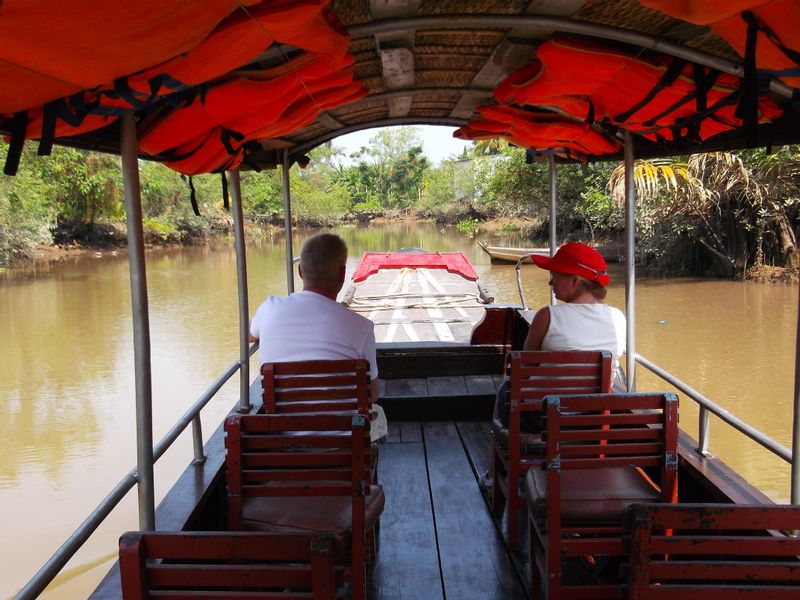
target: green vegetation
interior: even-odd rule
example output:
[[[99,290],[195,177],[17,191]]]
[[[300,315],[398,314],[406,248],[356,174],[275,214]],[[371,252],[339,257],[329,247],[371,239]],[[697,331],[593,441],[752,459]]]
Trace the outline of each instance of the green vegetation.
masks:
[[[497,140],[476,143],[461,154],[434,167],[424,155],[419,128],[389,128],[380,131],[347,162],[340,149],[330,142],[310,152],[308,168],[293,167],[291,190],[293,222],[301,225],[328,226],[345,220],[366,221],[378,216],[394,217],[404,214],[448,224],[473,237],[489,219],[502,220],[498,233],[527,232],[533,244],[545,242],[549,228],[549,191],[547,163],[527,164],[524,151]],[[638,261],[661,273],[714,274],[739,277],[750,268],[768,265],[798,267],[797,238],[800,201],[800,149],[787,146],[770,155],[762,150],[681,157],[671,161],[636,162]],[[82,243],[88,245],[124,245],[124,206],[118,157],[56,147],[51,157],[37,157],[34,143],[25,148],[18,176],[0,180],[0,268],[28,255],[39,245]],[[223,190],[219,174],[193,177],[200,216],[193,214],[188,181],[159,164],[140,164],[145,236],[150,244],[190,243],[229,233],[232,220],[223,207]],[[622,173],[617,163],[559,164],[557,228],[560,238],[601,243],[619,239],[623,228]],[[284,222],[281,171],[241,174],[246,219],[259,225]],[[0,145],[0,161],[5,159],[6,147]]]

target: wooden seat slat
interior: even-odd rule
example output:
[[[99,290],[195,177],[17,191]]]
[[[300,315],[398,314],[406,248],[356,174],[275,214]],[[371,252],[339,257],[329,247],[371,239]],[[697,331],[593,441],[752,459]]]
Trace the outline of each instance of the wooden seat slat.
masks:
[[[183,559],[201,560],[215,558],[221,553],[232,558],[247,560],[299,560],[309,555],[309,545],[312,541],[306,536],[274,534],[265,540],[265,534],[254,535],[238,532],[207,532],[199,538],[196,532],[176,532],[169,535],[152,536],[147,539],[148,551],[164,560]]]
[[[315,485],[310,485],[304,483],[299,485],[288,485],[284,484],[278,485],[243,485],[241,490],[250,496],[267,498],[268,497],[330,496],[339,496],[351,493],[353,489],[351,484],[345,484],[335,485],[331,483],[324,485],[319,484]]]
[[[565,403],[561,408],[562,418],[566,421],[573,417],[572,413],[596,410],[621,411],[644,410],[655,410],[663,407],[663,401],[662,394],[628,394],[608,395],[602,398],[602,405],[596,395],[580,395],[567,398],[561,396],[560,401]]]
[[[796,600],[798,596],[798,590],[796,586],[770,586],[766,589],[759,586],[739,586],[719,584],[705,585],[693,584],[679,586],[665,585],[654,587],[647,592],[647,596],[641,597],[650,600],[685,600],[689,597],[693,596],[709,598],[718,598],[726,600]]]
[[[565,441],[597,441],[604,440],[608,441],[625,440],[646,440],[657,439],[661,436],[659,428],[649,428],[618,430],[611,429],[599,431],[590,429],[578,430],[566,430],[561,433],[561,439]]]
[[[291,375],[303,375],[314,374],[320,372],[320,363],[324,363],[326,372],[341,373],[357,372],[356,365],[360,363],[367,364],[367,361],[355,361],[351,359],[341,359],[343,360],[305,361],[268,363],[264,363],[261,368],[262,377],[265,373],[273,373],[278,376]]]
[[[356,412],[358,409],[358,404],[356,400],[343,399],[338,400],[306,400],[279,402],[276,405],[276,410],[280,413],[309,413],[332,412]]]
[[[343,433],[333,433],[331,434],[325,434],[309,436],[302,435],[281,437],[247,436],[243,437],[243,444],[246,449],[259,450],[279,449],[284,451],[297,450],[303,450],[315,448],[340,448],[349,447],[349,438]]]
[[[307,415],[285,414],[273,414],[271,419],[267,421],[247,419],[241,424],[243,433],[283,433],[287,438],[297,434],[288,432],[299,432],[303,431],[314,432],[330,432],[350,430],[353,417],[352,415],[332,413],[328,414],[316,414],[314,420],[309,420]],[[301,425],[305,425],[306,429],[302,429]]]
[[[279,590],[250,591],[252,590],[238,591],[202,590],[193,591],[177,590],[157,590],[150,593],[147,598],[151,600],[189,600],[193,599],[226,600],[314,600],[313,592],[305,592],[293,590],[285,592],[286,587]]]
[[[161,564],[150,564],[147,569],[147,576],[152,585],[160,587],[170,587],[190,583],[197,588],[211,587],[225,581],[227,585],[235,585],[244,589],[251,588],[301,586],[310,579],[311,565],[283,564],[267,565],[251,563],[233,564]]]
[[[687,555],[704,555],[713,554],[735,556],[787,556],[791,554],[800,555],[800,539],[783,537],[732,536],[728,535],[706,536],[699,534],[692,534],[690,538],[684,537],[674,537],[654,536],[651,545],[651,551]]]
[[[357,404],[357,395],[353,389],[347,388],[311,389],[301,388],[299,389],[283,390],[275,392],[275,397],[278,403],[302,401],[329,400],[339,400],[350,399]]]
[[[523,379],[523,386],[536,383],[541,378],[564,377],[587,378],[596,378],[600,371],[599,365],[588,362],[583,364],[578,363],[550,364],[543,364],[534,366],[524,365],[521,366],[520,374]]]
[[[304,469],[305,470],[294,469],[290,470],[275,470],[265,475],[264,470],[254,471],[243,471],[242,476],[242,480],[244,484],[254,484],[258,482],[270,481],[277,482],[304,481],[313,481],[319,479],[321,475],[321,471]],[[332,481],[350,481],[350,476],[349,471],[345,469],[337,469],[333,468],[329,470],[325,470],[325,477]]]
[[[652,455],[654,453],[659,451],[664,445],[657,441],[652,443],[640,443],[583,445],[564,448],[561,452],[562,463],[569,461],[576,458],[593,458],[601,456],[611,457],[616,456],[620,458],[625,457],[632,457],[636,459],[642,454]]]
[[[242,468],[252,468],[261,467],[265,468],[274,467],[290,467],[294,466],[301,467],[326,467],[341,466],[348,463],[348,458],[346,452],[339,453],[335,452],[327,453],[295,452],[282,452],[266,453],[267,452],[256,455],[243,455]]]
[[[332,387],[347,387],[354,389],[357,385],[358,379],[355,372],[347,373],[337,373],[325,372],[327,373],[315,375],[313,374],[295,376],[277,375],[276,380],[280,388],[305,388]]]
[[[800,564],[796,561],[792,564],[777,564],[772,562],[759,565],[757,570],[751,570],[752,562],[744,561],[716,561],[712,564],[699,564],[695,562],[684,561],[678,560],[665,561],[651,561],[649,568],[651,577],[665,580],[669,579],[684,580],[697,580],[704,579],[709,580],[746,581],[751,583],[768,581],[775,582],[797,581],[800,576]]]
[[[658,425],[661,421],[661,415],[657,413],[640,413],[625,413],[605,415],[601,414],[582,414],[569,417],[569,427],[587,427],[602,424],[611,426],[622,425],[628,426],[639,425]]]
[[[656,467],[660,465],[663,460],[659,457],[652,456],[648,457],[639,457],[635,458],[627,456],[625,457],[608,457],[604,458],[605,464],[601,466],[597,464],[597,458],[575,458],[562,460],[561,465],[561,469],[580,469],[603,468],[638,467],[644,468],[649,467]]]
[[[661,527],[673,529],[698,529],[705,526],[711,516],[716,527],[723,529],[756,530],[781,529],[792,530],[797,528],[800,523],[800,507],[768,505],[744,505],[692,504],[679,504],[671,507],[653,506],[647,510]],[[744,508],[747,510],[735,510]]]
[[[549,394],[589,394],[600,393],[600,387],[588,383],[567,379],[540,380],[536,386],[528,386],[521,388],[519,397],[521,401],[536,400],[540,400],[545,396]]]

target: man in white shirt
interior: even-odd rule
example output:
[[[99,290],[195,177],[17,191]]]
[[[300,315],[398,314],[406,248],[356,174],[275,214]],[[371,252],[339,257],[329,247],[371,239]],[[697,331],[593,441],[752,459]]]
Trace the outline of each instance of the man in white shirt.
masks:
[[[377,400],[378,389],[374,323],[337,302],[336,298],[345,281],[347,250],[345,242],[336,234],[322,233],[309,238],[302,247],[299,271],[304,290],[285,297],[270,296],[258,309],[250,324],[250,342],[260,341],[259,356],[261,363],[308,360],[365,359],[370,363],[371,401]]]

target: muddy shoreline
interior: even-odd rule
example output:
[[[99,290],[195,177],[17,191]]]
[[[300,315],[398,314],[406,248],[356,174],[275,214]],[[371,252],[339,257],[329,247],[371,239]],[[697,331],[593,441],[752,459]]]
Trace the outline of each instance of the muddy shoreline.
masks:
[[[69,239],[61,238],[61,243],[39,246],[28,256],[22,257],[7,267],[0,267],[0,272],[23,272],[87,257],[99,258],[127,254],[127,240],[124,224],[115,223],[98,225],[94,234],[90,236],[79,235]],[[147,252],[193,246],[222,243],[232,238],[232,223],[225,221],[213,233],[189,239],[185,241],[164,240],[151,236],[145,238],[145,248]],[[750,267],[741,279],[747,282],[782,284],[794,284],[800,282],[800,273],[784,267],[763,265]],[[536,224],[533,220],[521,218],[502,218],[480,222],[480,235],[495,234],[502,232],[516,232],[528,238]],[[268,223],[245,221],[246,238],[252,240],[282,234],[283,227]],[[405,220],[421,220],[411,215],[377,216],[370,220],[376,224]],[[537,244],[531,240],[530,245]]]

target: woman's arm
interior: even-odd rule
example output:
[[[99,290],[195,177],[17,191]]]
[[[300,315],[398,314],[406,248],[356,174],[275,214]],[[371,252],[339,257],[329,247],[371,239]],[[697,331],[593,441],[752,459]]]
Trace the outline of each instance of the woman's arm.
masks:
[[[550,314],[549,307],[544,307],[536,312],[528,332],[523,349],[527,351],[532,350],[536,351],[541,350],[542,341],[548,330],[550,321]]]

